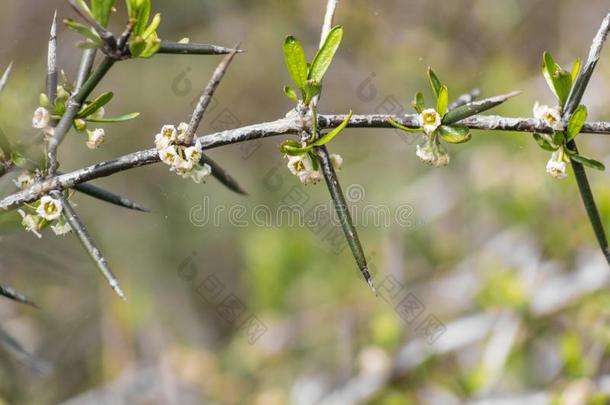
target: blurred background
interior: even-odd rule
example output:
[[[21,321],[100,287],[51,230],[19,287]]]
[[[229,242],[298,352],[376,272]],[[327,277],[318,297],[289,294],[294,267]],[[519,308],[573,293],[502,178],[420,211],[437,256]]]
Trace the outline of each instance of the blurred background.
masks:
[[[201,186],[178,178],[162,165],[143,167],[94,182],[152,209],[148,214],[133,212],[75,194],[78,210],[130,297],[126,304],[115,297],[73,235],[58,238],[47,232],[41,240],[22,230],[15,212],[0,216],[0,281],[34,298],[40,310],[0,301],[0,323],[5,345],[0,347],[0,404],[386,404],[607,404],[610,392],[610,318],[609,269],[598,249],[573,177],[557,182],[544,172],[549,153],[538,148],[529,134],[476,132],[470,144],[450,146],[451,166],[441,169],[426,167],[414,154],[420,139],[390,130],[347,130],[329,147],[346,161],[340,174],[381,296],[375,297],[363,282],[336,223],[292,223],[277,210],[288,201],[298,201],[305,212],[330,201],[324,184],[304,187],[287,171],[275,138],[216,149],[210,152],[248,191],[249,197],[233,194],[213,179]],[[345,25],[346,38],[326,78],[320,109],[326,113],[407,113],[414,93],[420,89],[432,100],[425,72],[432,65],[454,97],[478,86],[484,97],[519,89],[524,92],[493,112],[511,116],[530,116],[535,100],[551,105],[554,100],[540,73],[541,54],[547,49],[564,67],[585,56],[608,6],[607,1],[550,0],[368,1],[341,1],[335,23]],[[325,6],[324,0],[212,0],[153,1],[153,10],[162,13],[160,38],[231,46],[239,41],[248,52],[237,56],[203,122],[200,135],[279,118],[293,107],[281,90],[290,80],[283,63],[282,42],[288,33],[299,37],[312,57],[316,49]],[[90,152],[82,136],[71,132],[59,152],[63,170],[68,171],[148,147],[163,124],[187,121],[195,101],[220,58],[158,55],[149,60],[126,61],[115,66],[96,92],[115,91],[107,115],[140,111],[142,116],[131,123],[105,126],[107,138],[102,148]],[[44,86],[47,39],[54,9],[61,19],[75,16],[66,1],[3,0],[0,4],[0,71],[14,60],[13,73],[0,99],[0,128],[13,141],[32,139],[31,117]],[[584,99],[591,120],[610,120],[610,51],[605,51]],[[58,58],[69,79],[73,80],[80,57],[77,36],[60,28]],[[606,227],[610,227],[609,173],[590,171],[589,175]],[[582,153],[610,164],[610,144],[602,135],[579,136]],[[110,28],[120,33],[126,20],[120,0]],[[7,175],[0,182],[2,196],[15,191]],[[24,351],[5,343],[10,336]]]

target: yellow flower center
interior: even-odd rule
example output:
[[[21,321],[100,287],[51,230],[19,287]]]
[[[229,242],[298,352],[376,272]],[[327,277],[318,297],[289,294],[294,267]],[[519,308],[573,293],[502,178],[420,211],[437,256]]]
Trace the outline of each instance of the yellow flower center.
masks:
[[[56,213],[57,212],[57,208],[55,204],[52,202],[48,202],[44,204],[44,210],[47,215],[52,215]]]
[[[430,112],[428,113],[424,113],[423,116],[424,125],[434,125],[436,122],[436,116],[437,118],[436,112]]]
[[[302,161],[298,161],[297,163],[296,161],[295,167],[294,165],[296,171],[299,172],[301,172],[305,170],[305,166],[303,162]]]

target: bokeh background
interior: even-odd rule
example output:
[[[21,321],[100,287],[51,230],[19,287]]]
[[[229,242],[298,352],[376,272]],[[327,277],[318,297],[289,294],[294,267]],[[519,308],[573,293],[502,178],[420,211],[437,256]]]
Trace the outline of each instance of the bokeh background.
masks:
[[[249,197],[236,196],[213,179],[203,186],[179,179],[160,164],[125,172],[94,182],[151,208],[148,214],[132,212],[75,194],[76,207],[129,294],[129,303],[120,302],[103,281],[74,236],[36,238],[20,229],[14,213],[1,216],[0,281],[27,293],[41,308],[36,310],[1,301],[0,322],[5,343],[0,349],[0,404],[317,404],[606,403],[610,389],[609,269],[599,251],[572,177],[558,182],[544,173],[548,157],[527,134],[478,131],[469,144],[450,147],[451,166],[432,170],[414,157],[418,139],[387,130],[345,131],[329,148],[346,159],[340,178],[356,212],[357,225],[382,296],[376,298],[361,279],[348,249],[337,238],[338,226],[315,227],[276,221],[275,214],[283,201],[298,196],[306,209],[330,202],[324,185],[302,187],[288,171],[278,150],[279,138],[220,148],[209,152],[249,191]],[[524,92],[495,112],[513,116],[529,116],[535,100],[549,104],[554,101],[539,71],[542,51],[550,50],[561,65],[569,66],[576,57],[586,58],[591,40],[608,8],[606,1],[553,0],[341,1],[336,22],[345,26],[347,36],[327,77],[320,109],[327,113],[410,113],[409,102],[417,89],[431,97],[424,71],[432,65],[455,97],[478,86],[486,96],[517,90]],[[290,81],[284,67],[281,43],[288,33],[300,38],[311,56],[317,47],[325,0],[154,1],[152,9],[162,13],[161,38],[231,45],[239,41],[248,52],[238,56],[221,85],[200,134],[276,119],[292,108],[281,87]],[[140,111],[139,120],[106,128],[107,142],[97,151],[87,150],[83,137],[70,133],[59,154],[64,172],[149,147],[162,124],[184,122],[219,58],[159,55],[149,60],[126,61],[116,66],[98,89],[115,91],[108,115]],[[0,5],[0,70],[14,60],[13,74],[0,100],[0,128],[15,142],[36,136],[29,123],[44,85],[47,37],[54,8],[61,18],[75,17],[65,1],[3,0]],[[610,51],[605,51],[584,99],[593,120],[610,120]],[[80,56],[76,35],[60,29],[60,65],[73,80]],[[589,172],[605,225],[610,226],[609,173]],[[610,145],[603,135],[581,135],[581,152],[610,164]],[[120,32],[125,17],[120,1],[110,27]],[[3,196],[15,190],[8,175],[0,180]],[[14,338],[28,354],[6,345],[6,335]]]

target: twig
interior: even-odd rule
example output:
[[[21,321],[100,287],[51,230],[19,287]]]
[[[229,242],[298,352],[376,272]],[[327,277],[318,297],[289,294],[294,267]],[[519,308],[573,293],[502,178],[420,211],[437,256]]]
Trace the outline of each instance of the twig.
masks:
[[[30,300],[24,295],[12,288],[5,286],[0,285],[0,296],[3,296],[14,301],[34,307],[39,307],[35,303]]]
[[[467,93],[466,93],[460,96],[452,103],[448,106],[448,111],[450,111],[467,104],[472,102],[479,98],[481,93],[480,89],[476,88]]]
[[[8,78],[12,70],[13,64],[13,62],[11,62],[5,71],[0,79],[0,94],[3,91],[8,81]]]
[[[247,195],[247,193],[231,175],[218,164],[214,161],[207,155],[203,155],[202,158],[201,163],[208,164],[211,168],[211,172],[213,177],[215,178],[221,183],[231,190],[239,194],[243,195]]]
[[[237,51],[239,45],[237,44],[234,48],[228,55],[224,57],[215,70],[210,80],[204,90],[193,112],[192,117],[185,135],[185,139],[184,143],[188,145],[192,144],[194,135],[198,129],[204,114],[211,101],[214,94],[233,59]]]
[[[96,49],[88,49],[83,51],[83,53],[79,67],[75,87],[75,93],[78,93],[88,78],[91,72],[96,55]]]
[[[55,10],[51,27],[48,48],[47,69],[46,90],[47,96],[51,103],[53,103],[56,97],[57,91],[58,74],[57,67],[57,10]]]
[[[37,183],[28,189],[14,193],[0,200],[0,210],[8,210],[13,209],[25,203],[35,201],[52,190],[73,188],[78,184],[104,177],[120,172],[160,162],[157,149],[152,148],[127,154],[112,160],[105,161],[58,176],[54,176]],[[260,139],[291,134],[299,134],[302,130],[302,124],[293,117],[288,117],[274,121],[261,123],[206,135],[199,138],[204,149],[210,149]],[[552,129],[538,120],[527,118],[515,118],[481,115],[468,118],[459,123],[472,129],[487,130],[512,131],[527,133],[552,133]],[[350,121],[348,128],[394,128],[387,122],[390,118],[403,125],[413,128],[418,127],[417,116],[413,115],[398,116],[374,114],[376,115],[354,115]],[[319,129],[329,129],[337,127],[346,117],[345,115],[318,115],[318,121]],[[589,122],[584,125],[582,133],[591,133],[610,134],[610,122]]]
[[[376,293],[376,289],[368,268],[368,266],[364,252],[362,248],[358,234],[354,226],[349,209],[326,147],[324,146],[316,150],[318,156],[321,164],[322,170],[328,189],[334,203],[337,214],[340,222],[353,255],[362,274],[372,290]]]
[[[149,212],[151,211],[125,197],[116,194],[104,189],[88,183],[82,183],[75,186],[74,189],[89,196],[109,203],[117,206],[142,212]]]
[[[587,61],[583,70],[577,79],[568,98],[563,115],[563,121],[567,123],[576,109],[579,105],[599,59],[604,44],[608,36],[610,29],[610,11],[604,19],[592,43]],[[572,160],[572,166],[578,186],[580,194],[598,242],[606,260],[610,266],[610,251],[606,234],[600,216],[586,173],[585,169],[581,163]],[[574,139],[568,143],[567,147],[578,154],[578,148]]]
[[[160,54],[171,54],[194,55],[223,55],[228,54],[235,50],[230,48],[209,44],[187,43],[182,43],[162,41],[159,49],[157,53]],[[245,50],[237,49],[235,53],[241,53]]]
[[[92,259],[96,264],[98,268],[111,287],[122,300],[127,300],[126,296],[122,290],[117,279],[108,266],[106,259],[102,255],[98,248],[95,245],[91,237],[86,230],[85,226],[77,215],[72,206],[63,194],[62,192],[54,191],[50,194],[55,198],[61,201],[65,217],[70,226],[81,242],[83,246],[87,251]]]

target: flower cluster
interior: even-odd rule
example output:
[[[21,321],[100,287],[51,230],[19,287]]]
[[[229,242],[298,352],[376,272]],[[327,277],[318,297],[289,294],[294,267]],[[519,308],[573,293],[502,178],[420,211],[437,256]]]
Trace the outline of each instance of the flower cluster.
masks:
[[[202,152],[202,147],[198,139],[194,145],[184,145],[186,132],[188,128],[188,124],[180,123],[177,128],[172,125],[164,125],[160,133],[155,136],[155,145],[161,161],[170,166],[170,170],[175,172],[183,178],[189,178],[197,183],[201,183],[207,177],[212,173],[211,167],[207,164],[201,164]]]
[[[47,195],[42,197],[41,199],[32,205],[27,205],[28,213],[21,209],[17,210],[22,218],[22,225],[26,231],[34,233],[39,238],[43,237],[40,232],[45,228],[50,226],[53,231],[56,235],[64,235],[72,231],[71,227],[62,215],[63,209],[60,201]]]
[[[534,133],[533,137],[541,148],[553,153],[546,166],[546,173],[557,179],[567,178],[567,167],[572,162],[576,162],[582,165],[599,170],[605,170],[604,164],[593,159],[581,155],[569,145],[581,131],[588,115],[585,105],[580,105],[573,111],[563,111],[580,70],[580,60],[575,62],[569,73],[554,61],[550,54],[544,52],[542,67],[542,72],[551,90],[557,99],[558,105],[551,107],[536,102],[533,108],[534,118],[546,124],[552,129],[552,133]],[[569,119],[563,117],[570,112]]]
[[[441,141],[455,144],[467,142],[472,138],[468,128],[454,123],[464,118],[485,109],[492,108],[491,103],[488,107],[484,104],[477,106],[478,110],[468,105],[469,109],[460,107],[453,112],[448,112],[448,104],[449,96],[447,86],[443,85],[432,70],[428,68],[428,77],[437,102],[435,108],[425,108],[424,95],[418,91],[412,104],[418,114],[417,128],[410,128],[402,125],[390,119],[389,123],[395,127],[407,132],[424,133],[425,143],[417,146],[416,155],[424,162],[435,167],[443,167],[448,165],[450,161],[449,155],[444,148]]]

